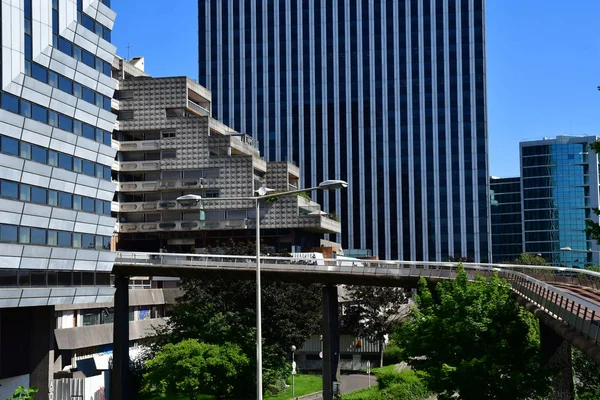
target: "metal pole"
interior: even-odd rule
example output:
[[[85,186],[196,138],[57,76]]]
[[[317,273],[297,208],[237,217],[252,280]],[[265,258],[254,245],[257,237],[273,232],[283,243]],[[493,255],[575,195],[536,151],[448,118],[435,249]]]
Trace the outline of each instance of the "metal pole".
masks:
[[[296,396],[295,395],[295,371],[293,371],[292,376],[292,397]],[[295,359],[294,355],[294,351],[292,351],[292,365],[294,365]]]
[[[257,353],[256,357],[257,367],[257,400],[263,400],[262,381],[262,338],[261,315],[261,288],[260,265],[260,207],[259,198],[256,198],[256,341],[257,341],[256,345]]]

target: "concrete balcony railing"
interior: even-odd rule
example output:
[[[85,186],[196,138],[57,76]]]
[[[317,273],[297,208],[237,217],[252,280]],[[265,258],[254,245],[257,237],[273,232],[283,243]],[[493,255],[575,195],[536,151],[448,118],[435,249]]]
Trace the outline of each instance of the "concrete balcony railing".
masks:
[[[202,179],[175,179],[171,180],[145,181],[122,182],[118,182],[117,191],[124,192],[140,192],[160,190],[194,189],[202,188],[204,183]]]
[[[319,214],[299,216],[300,227],[322,233],[341,233],[341,223],[332,219],[326,213],[325,215]]]
[[[142,141],[126,141],[116,142],[118,151],[126,152],[127,151],[139,151],[156,150],[160,150],[161,146],[159,140],[144,140]]]
[[[245,219],[235,219],[237,220],[191,221],[174,221],[142,222],[122,222],[117,224],[117,231],[120,233],[147,232],[168,231],[189,231],[212,230],[243,229],[248,229],[249,225],[249,220]]]
[[[192,111],[202,116],[209,116],[209,110],[203,107],[188,99],[187,104],[187,108]]]
[[[159,160],[154,161],[115,161],[113,164],[113,169],[120,171],[152,171],[161,169],[161,165]]]

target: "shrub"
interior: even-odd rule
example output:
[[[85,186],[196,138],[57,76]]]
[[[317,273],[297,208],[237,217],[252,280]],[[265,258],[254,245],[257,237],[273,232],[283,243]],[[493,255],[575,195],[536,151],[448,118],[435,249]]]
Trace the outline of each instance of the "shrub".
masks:
[[[402,354],[402,350],[395,342],[390,342],[386,347],[383,356],[383,364],[384,366],[388,365],[397,364],[403,361]]]

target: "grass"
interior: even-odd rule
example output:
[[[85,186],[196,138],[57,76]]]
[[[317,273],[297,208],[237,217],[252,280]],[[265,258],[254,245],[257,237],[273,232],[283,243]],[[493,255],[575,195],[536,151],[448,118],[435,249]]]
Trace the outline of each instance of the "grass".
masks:
[[[321,376],[315,375],[295,375],[295,389],[294,393],[296,397],[321,391],[322,389],[322,380]],[[265,399],[274,400],[283,400],[292,399],[292,394],[291,377],[287,383],[291,386],[286,388],[285,392],[277,395],[269,396],[265,396]],[[138,397],[138,400],[190,400],[185,396],[180,396],[168,396],[164,398],[160,397],[152,397],[142,396]],[[210,395],[200,396],[200,400],[211,400],[213,399]],[[246,399],[228,399],[231,400],[248,400]]]
[[[322,377],[317,375],[295,375],[295,389],[294,393],[295,397],[301,396],[321,391],[322,389]],[[266,399],[273,400],[282,400],[291,399],[292,395],[291,378],[286,382],[290,385],[285,392],[277,395],[271,396],[265,396]]]
[[[345,394],[342,397],[343,400],[365,400],[375,398],[379,395],[379,390],[377,385],[373,385],[375,386],[368,387],[360,390]]]

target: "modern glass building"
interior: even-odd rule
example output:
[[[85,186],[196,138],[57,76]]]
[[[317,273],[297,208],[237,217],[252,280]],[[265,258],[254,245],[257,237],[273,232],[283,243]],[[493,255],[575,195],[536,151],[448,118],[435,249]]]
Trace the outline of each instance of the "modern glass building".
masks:
[[[111,169],[116,151],[111,146],[111,135],[116,117],[111,111],[111,101],[116,82],[111,78],[111,66],[116,48],[109,42],[116,14],[110,8],[110,0],[1,0],[2,48],[0,57],[1,83],[0,106],[0,337],[0,398],[10,397],[8,390],[19,384],[39,387],[39,398],[49,398],[49,381],[55,372],[70,364],[72,360],[54,357],[55,306],[63,304],[110,302],[114,293],[110,278],[114,257],[110,247],[115,221],[111,216],[111,207],[115,186],[111,179]]]
[[[490,177],[491,209],[492,253],[492,259],[494,263],[511,261],[520,255],[523,251],[521,192],[521,177],[516,177],[506,178]]]
[[[589,264],[598,265],[598,244],[585,232],[586,220],[591,219],[598,222],[598,218],[590,210],[599,206],[598,156],[589,146],[599,138],[595,136],[579,137],[559,136],[554,139],[520,142],[520,149],[522,185],[523,214],[524,252],[539,253],[553,264],[571,267],[583,267]]]
[[[443,260],[455,255],[486,262],[490,259],[489,197],[488,182],[484,0],[284,0],[199,0],[199,82],[213,92],[213,116],[237,130],[255,136],[268,160],[289,160],[299,165],[306,188],[329,178],[346,179],[350,184],[347,192],[317,194],[326,210],[341,215],[343,230],[341,237],[332,234],[330,239],[341,240],[344,248],[370,250],[382,259]]]

